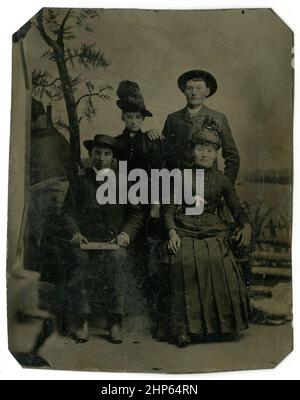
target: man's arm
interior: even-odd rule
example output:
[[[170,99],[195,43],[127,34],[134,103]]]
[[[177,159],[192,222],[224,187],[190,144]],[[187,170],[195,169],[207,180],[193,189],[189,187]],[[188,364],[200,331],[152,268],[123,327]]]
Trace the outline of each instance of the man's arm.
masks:
[[[246,225],[244,224],[250,224],[249,218],[241,203],[237,194],[234,186],[228,177],[224,176],[223,190],[223,194],[224,198],[226,204],[230,210],[233,217],[235,221],[238,226],[243,227]]]
[[[237,195],[233,184],[228,178],[224,176],[224,180],[223,193],[225,201],[231,212],[234,218],[235,222],[239,225],[240,229],[236,235],[235,238],[236,243],[238,243],[238,246],[248,246],[251,244],[252,234],[252,227],[248,216],[246,212],[243,208]]]
[[[170,140],[171,134],[171,119],[169,115],[168,115],[163,128],[162,134],[165,138],[165,139],[162,144],[161,153],[162,164],[161,168],[168,168],[171,162],[172,165],[172,151],[174,144],[175,143],[171,143],[171,138]]]
[[[227,118],[223,115],[222,124],[222,155],[224,159],[225,163],[225,168],[224,173],[231,181],[234,184],[238,174],[240,165],[240,158],[239,153],[232,135],[230,127]]]

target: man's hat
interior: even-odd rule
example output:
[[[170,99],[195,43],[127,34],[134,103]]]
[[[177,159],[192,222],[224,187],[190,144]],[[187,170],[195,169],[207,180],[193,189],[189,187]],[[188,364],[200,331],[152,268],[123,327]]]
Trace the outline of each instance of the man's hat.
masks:
[[[44,106],[42,102],[37,100],[33,97],[32,96],[31,109],[31,117],[32,121],[36,121],[37,119],[40,115],[46,115],[46,112]]]
[[[221,147],[222,143],[221,137],[222,131],[220,125],[217,121],[212,118],[208,116],[205,116],[202,122],[202,125],[200,129],[193,134],[192,139],[192,143],[193,145],[200,144],[211,144],[215,146],[217,150]]]
[[[118,155],[121,150],[121,146],[120,145],[116,139],[108,135],[102,134],[96,134],[93,140],[85,140],[83,143],[87,150],[90,151],[96,146],[101,147],[105,147],[109,148],[113,151],[115,155]]]
[[[210,90],[208,97],[212,96],[217,90],[217,82],[214,76],[208,72],[207,71],[199,70],[192,70],[186,72],[179,77],[177,82],[178,84],[179,89],[183,92],[184,92],[186,85],[187,81],[194,79],[199,79],[204,81]]]
[[[129,81],[123,81],[119,83],[119,86],[116,92],[119,98],[116,103],[118,107],[122,110],[126,112],[141,112],[144,116],[151,117],[154,115],[146,109],[143,96],[137,83]]]

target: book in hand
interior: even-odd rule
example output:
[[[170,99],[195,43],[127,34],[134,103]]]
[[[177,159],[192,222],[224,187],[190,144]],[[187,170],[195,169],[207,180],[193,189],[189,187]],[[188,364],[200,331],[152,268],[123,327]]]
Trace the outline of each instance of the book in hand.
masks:
[[[91,242],[87,243],[83,243],[80,245],[80,249],[83,250],[116,250],[118,249],[118,245],[116,243],[104,242]]]

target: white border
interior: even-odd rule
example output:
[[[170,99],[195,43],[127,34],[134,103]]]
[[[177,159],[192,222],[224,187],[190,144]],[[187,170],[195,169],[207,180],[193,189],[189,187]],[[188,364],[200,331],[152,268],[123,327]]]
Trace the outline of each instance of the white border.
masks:
[[[300,29],[298,18],[300,7],[300,2],[296,0],[257,0],[248,1],[230,0],[197,0],[168,0],[138,0],[107,0],[103,1],[89,0],[82,1],[76,0],[53,0],[49,1],[35,0],[21,2],[17,0],[11,0],[1,5],[2,20],[0,25],[1,59],[0,88],[1,92],[0,147],[1,155],[0,159],[1,189],[0,226],[0,291],[0,379],[32,379],[36,380],[45,379],[99,380],[106,379],[201,379],[207,379],[211,380],[220,379],[248,380],[259,379],[267,380],[290,379],[299,379],[298,369],[300,364],[299,335],[300,322],[298,305],[300,304],[300,285],[298,267],[300,260],[300,248],[299,244],[300,232],[300,211],[297,207],[300,202],[300,157],[295,156],[294,171],[294,210],[293,233],[293,261],[294,305],[295,351],[274,370],[221,373],[213,374],[182,375],[94,373],[36,370],[25,370],[20,367],[8,352],[7,347],[5,275],[6,261],[6,243],[8,159],[10,121],[11,73],[11,34],[17,30],[42,7],[79,7],[110,8],[191,9],[244,8],[272,8],[294,32],[296,45],[295,58],[297,66],[297,45]],[[295,133],[300,131],[300,113],[298,96],[295,97],[294,151],[296,155],[300,152],[300,137]],[[296,80],[295,91],[299,93],[299,81],[296,73]]]

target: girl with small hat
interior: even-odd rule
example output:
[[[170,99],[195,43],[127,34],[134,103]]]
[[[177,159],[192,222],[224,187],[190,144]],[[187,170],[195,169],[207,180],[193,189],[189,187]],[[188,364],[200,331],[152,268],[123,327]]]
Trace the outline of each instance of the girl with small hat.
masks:
[[[164,206],[164,217],[165,225],[169,235],[169,240],[167,244],[171,291],[169,315],[169,334],[179,347],[184,347],[191,342],[211,338],[215,339],[226,338],[248,327],[249,308],[247,294],[241,271],[229,247],[228,240],[231,234],[231,230],[218,214],[218,209],[223,197],[236,223],[240,228],[236,238],[237,243],[242,246],[250,245],[251,233],[251,227],[247,216],[241,205],[231,181],[220,171],[213,167],[221,142],[220,137],[221,133],[218,123],[209,117],[205,117],[202,128],[194,134],[192,141],[193,154],[194,158],[193,171],[197,169],[204,169],[205,173],[204,184],[204,211],[201,215],[193,216],[185,214],[185,204],[179,205],[172,204]]]
[[[143,96],[137,83],[125,80],[127,81],[120,82],[117,92],[118,98],[116,104],[122,111],[122,119],[125,125],[123,132],[116,138],[122,147],[121,159],[127,161],[128,171],[137,168],[145,170],[150,178],[151,174],[151,169],[161,169],[163,165],[163,150],[161,140],[156,140],[152,141],[150,138],[150,131],[145,132],[141,129],[146,118],[150,118],[153,114],[146,108]],[[159,326],[158,317],[163,315],[164,304],[158,304],[158,298],[163,300],[162,290],[165,290],[165,277],[161,268],[160,249],[163,242],[163,237],[164,231],[160,205],[156,204],[150,205],[150,200],[148,205],[143,206],[145,222],[143,229],[139,233],[135,242],[134,262],[138,285],[143,287],[144,294],[148,303],[149,314],[153,317],[152,319],[155,326]],[[158,329],[154,327],[153,332],[156,337]]]

